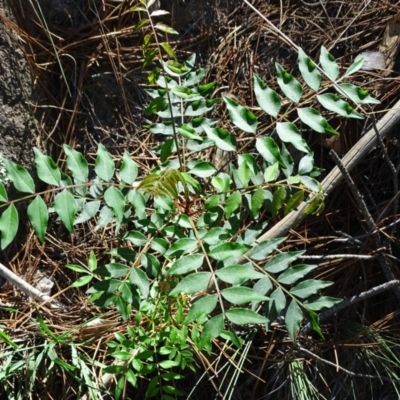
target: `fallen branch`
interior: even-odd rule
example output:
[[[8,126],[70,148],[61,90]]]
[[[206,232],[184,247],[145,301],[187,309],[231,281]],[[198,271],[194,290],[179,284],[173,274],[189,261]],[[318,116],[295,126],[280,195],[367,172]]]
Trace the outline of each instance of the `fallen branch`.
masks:
[[[34,300],[42,302],[49,302],[56,307],[60,306],[60,304],[49,296],[44,294],[37,289],[32,286],[17,275],[15,274],[9,269],[0,263],[0,274],[9,281],[15,286],[19,288],[21,291]]]

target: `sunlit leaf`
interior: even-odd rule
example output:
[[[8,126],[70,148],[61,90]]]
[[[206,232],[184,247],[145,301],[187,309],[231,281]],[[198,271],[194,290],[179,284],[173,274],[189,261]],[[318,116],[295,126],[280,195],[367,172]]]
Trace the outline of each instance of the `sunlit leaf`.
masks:
[[[48,184],[53,185],[59,185],[61,180],[61,172],[55,163],[50,157],[43,154],[34,146],[35,161],[37,169],[37,173],[40,180]]]
[[[256,96],[257,101],[260,107],[268,114],[276,118],[278,115],[281,108],[281,102],[279,96],[275,91],[271,89],[262,81],[258,75],[254,74],[253,78],[254,82],[254,92]]]
[[[275,63],[276,70],[277,74],[277,82],[281,89],[288,99],[297,104],[300,100],[303,94],[301,85],[296,79],[279,64]]]
[[[64,225],[70,233],[74,233],[74,223],[75,217],[77,210],[74,197],[68,190],[64,189],[63,191],[55,196],[54,203],[54,208],[61,220]]]
[[[27,212],[28,218],[31,223],[40,242],[43,243],[44,241],[45,234],[47,230],[48,218],[48,210],[45,202],[40,196],[36,196],[34,200],[28,205]]]
[[[234,308],[226,311],[226,317],[233,323],[238,325],[253,324],[259,324],[267,322],[267,319],[259,314],[251,310],[242,308]]]
[[[242,106],[233,100],[228,97],[224,96],[223,98],[228,110],[230,118],[234,125],[240,129],[246,132],[255,134],[257,130],[258,122],[256,116],[247,108]]]
[[[1,243],[1,249],[5,249],[14,239],[17,233],[18,229],[19,222],[18,213],[16,208],[13,203],[7,207],[7,209],[1,214],[0,219]]]
[[[182,279],[177,285],[168,295],[173,296],[180,293],[184,293],[191,294],[199,292],[203,290],[208,286],[211,276],[211,272],[200,272],[198,273],[194,273],[187,276]]]

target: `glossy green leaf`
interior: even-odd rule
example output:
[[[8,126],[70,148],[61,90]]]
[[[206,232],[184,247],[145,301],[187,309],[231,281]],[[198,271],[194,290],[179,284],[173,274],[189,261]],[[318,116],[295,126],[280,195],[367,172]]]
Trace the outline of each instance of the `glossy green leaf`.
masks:
[[[182,275],[197,269],[199,269],[202,265],[205,257],[201,254],[194,254],[179,258],[171,267],[167,272],[170,275]]]
[[[224,241],[231,237],[229,230],[224,228],[210,228],[212,229],[208,230],[206,234],[202,237],[202,241],[210,245],[215,245]]]
[[[35,191],[34,181],[29,173],[25,168],[18,164],[16,164],[11,161],[4,159],[5,167],[6,165],[7,174],[8,178],[12,181],[15,187],[19,192],[28,193],[34,193]]]
[[[185,79],[183,83],[184,86],[192,87],[202,81],[203,79],[206,75],[209,69],[210,68],[201,68],[194,71],[192,71],[185,75]]]
[[[18,229],[19,222],[18,213],[16,208],[13,203],[7,207],[7,209],[1,214],[0,219],[1,243],[1,249],[5,249],[14,239],[17,233]]]
[[[260,187],[256,189],[256,190],[251,197],[251,203],[250,205],[251,209],[251,213],[255,219],[259,212],[263,205],[265,198],[265,190]]]
[[[178,98],[188,101],[199,100],[203,99],[203,97],[193,90],[187,87],[183,86],[175,85],[171,90],[171,92],[175,94]]]
[[[103,277],[120,278],[124,277],[129,273],[130,269],[129,267],[123,264],[117,263],[113,262],[115,263],[111,263],[101,266],[92,272]]]
[[[144,246],[147,242],[148,241],[147,237],[140,232],[138,231],[129,231],[124,234],[123,239],[128,241],[134,245],[137,246]]]
[[[247,108],[242,106],[233,100],[228,97],[224,96],[223,98],[228,110],[229,115],[231,120],[234,125],[245,132],[255,134],[257,130],[258,122],[256,116]]]
[[[129,280],[131,284],[136,286],[141,294],[143,298],[147,298],[149,296],[150,288],[150,282],[145,272],[144,272],[139,268],[131,268],[131,272],[129,278]]]
[[[122,159],[122,163],[120,171],[120,174],[121,180],[125,183],[130,185],[136,180],[138,172],[138,168],[137,164],[133,161],[131,156],[129,152],[125,151]]]
[[[204,340],[210,340],[212,339],[220,336],[223,330],[224,326],[224,318],[222,314],[220,314],[213,317],[204,325],[203,330],[201,336],[201,341]]]
[[[309,321],[312,328],[323,340],[324,338],[321,328],[319,324],[319,318],[317,314],[313,311],[311,310],[306,307],[304,308],[305,314],[306,316]]]
[[[279,148],[275,141],[271,137],[267,136],[259,136],[256,141],[256,148],[262,157],[266,160],[269,165],[274,165],[277,161],[281,167],[285,168],[286,166],[281,156]]]
[[[253,76],[254,84],[254,92],[256,96],[257,101],[260,107],[268,114],[276,118],[278,115],[281,108],[281,102],[279,96],[275,91],[271,89],[262,81],[258,75],[254,74]]]
[[[204,129],[209,139],[213,141],[216,147],[224,151],[236,151],[236,140],[235,136],[230,133],[222,128],[212,128],[206,125],[205,124]]]
[[[222,172],[212,178],[211,182],[213,186],[217,191],[218,192],[224,192],[229,190],[230,186],[230,181],[231,183],[230,176],[227,174]]]
[[[273,287],[273,285],[271,281],[268,277],[269,276],[265,276],[261,279],[260,279],[254,284],[253,289],[255,291],[261,295],[266,295],[272,291]],[[252,301],[252,310],[256,310],[260,303],[260,301]]]
[[[186,325],[202,317],[203,316],[207,316],[211,314],[214,310],[217,304],[217,295],[209,295],[198,300],[192,305],[184,322]]]
[[[349,83],[344,83],[338,85],[340,89],[339,92],[340,92],[357,104],[380,104],[380,101],[370,96],[367,91],[359,87]]]
[[[319,311],[324,308],[330,308],[337,304],[342,302],[342,299],[326,296],[321,296],[319,297],[310,301],[305,302],[305,306],[309,309],[315,311]]]
[[[301,324],[303,317],[303,313],[297,302],[293,299],[289,305],[286,311],[285,318],[285,323],[289,336],[294,343],[296,343],[296,336]]]
[[[283,142],[292,144],[297,150],[310,154],[313,153],[309,147],[306,142],[302,137],[299,131],[296,126],[292,123],[288,122],[278,122],[276,126],[277,132],[279,137]]]
[[[104,194],[104,198],[105,202],[113,211],[118,222],[121,223],[124,217],[125,209],[125,200],[124,196],[121,191],[117,188],[111,185]]]
[[[194,273],[187,276],[182,279],[177,285],[169,294],[171,296],[181,293],[193,294],[201,291],[206,289],[209,283],[211,276],[211,272],[201,272],[197,273]]]
[[[74,226],[73,228],[76,213],[77,209],[75,202],[74,196],[67,190],[63,190],[63,191],[55,196],[54,203],[54,208],[61,220],[64,225],[70,233],[74,233]]]
[[[134,251],[131,249],[127,247],[115,247],[106,253],[111,255],[111,256],[124,261],[133,261],[136,259],[137,255],[136,251]]]
[[[212,99],[208,100],[200,100],[191,102],[187,107],[184,113],[185,118],[186,117],[198,117],[203,115],[209,112],[214,108],[218,101],[218,99]],[[180,116],[179,112],[177,116]]]
[[[238,258],[247,252],[249,248],[248,246],[238,243],[234,242],[224,243],[225,244],[218,245],[209,252],[209,256],[214,259],[218,261],[222,261],[227,260],[231,258]]]
[[[309,189],[315,193],[320,193],[322,189],[321,186],[321,184],[315,179],[309,176],[305,175],[299,177],[300,181],[305,187]]]
[[[55,163],[50,157],[43,154],[35,147],[34,148],[35,160],[37,173],[40,180],[48,184],[59,186],[61,179],[61,172]]]
[[[318,91],[321,83],[321,76],[316,65],[304,52],[301,48],[299,48],[298,55],[298,63],[301,74],[304,80],[309,87],[316,92]]]
[[[93,276],[91,275],[85,275],[80,277],[73,283],[72,283],[70,287],[73,288],[84,286],[88,284],[93,278]]]
[[[96,215],[100,208],[101,202],[100,200],[95,200],[93,201],[89,201],[85,203],[82,209],[76,218],[74,222],[74,225],[81,224],[91,219]]]
[[[328,52],[328,51],[323,45],[321,48],[320,59],[320,63],[323,69],[326,74],[332,81],[336,80],[339,74],[339,67],[335,60],[334,56]]]
[[[348,103],[344,101],[337,95],[330,93],[325,93],[317,96],[319,103],[326,109],[334,112],[341,116],[348,118],[365,119],[362,115],[356,112],[353,107],[351,107]]]
[[[65,267],[72,270],[76,272],[83,273],[88,273],[88,272],[87,268],[85,268],[79,265],[75,264],[66,264]]]
[[[242,197],[240,192],[239,191],[235,191],[226,199],[225,208],[225,213],[227,218],[230,218],[233,213],[239,208],[242,202]]]
[[[195,251],[198,246],[198,244],[197,240],[188,238],[182,238],[180,239],[179,239],[169,248],[165,254],[168,257],[175,257],[190,253],[194,251]]]
[[[98,177],[100,177],[103,181],[110,182],[114,174],[115,168],[114,162],[112,157],[106,149],[104,145],[100,144],[97,151],[97,156],[95,162],[95,171]]]
[[[226,317],[233,323],[238,325],[253,324],[259,324],[266,323],[267,319],[264,317],[251,310],[242,308],[234,308],[226,311]]]
[[[124,301],[122,297],[117,297],[115,303],[116,308],[119,313],[120,314],[123,321],[127,321],[129,317],[129,309],[128,304]],[[122,386],[121,390],[121,392],[123,388]]]
[[[313,154],[307,154],[301,158],[299,162],[298,169],[299,176],[300,175],[304,175],[308,174],[313,170],[314,166],[314,158]]]
[[[305,108],[298,108],[297,111],[298,115],[302,122],[309,126],[310,128],[319,133],[326,134],[338,135],[338,132],[330,126],[326,119],[322,117],[318,111],[311,107]]]
[[[48,210],[45,202],[40,196],[36,196],[34,200],[30,203],[27,209],[27,214],[28,218],[31,223],[38,238],[41,243],[45,242],[44,241],[45,234],[47,230],[48,220]]]
[[[304,191],[302,190],[298,190],[294,195],[289,198],[285,207],[284,213],[285,217],[287,214],[293,210],[296,210],[299,205],[304,201]]]
[[[239,285],[249,280],[255,280],[264,278],[266,274],[264,274],[244,265],[233,265],[216,270],[216,274],[221,281],[231,284],[235,285]]]
[[[288,268],[290,263],[298,259],[305,251],[301,250],[302,251],[287,252],[278,254],[272,257],[269,261],[264,268],[267,272],[273,273],[275,274],[283,271],[287,269]]]
[[[7,192],[5,188],[5,187],[1,181],[0,184],[0,202],[6,202],[8,201],[8,197]]]
[[[170,44],[165,42],[161,42],[160,45],[162,47],[169,57],[175,60],[177,59],[176,55],[173,49]],[[152,13],[152,14],[157,11],[164,11],[162,10],[157,10]],[[168,13],[167,11],[166,13]]]
[[[207,178],[211,176],[216,172],[216,168],[214,167],[212,163],[206,161],[194,160],[188,163],[189,169],[190,174],[203,178]]]
[[[269,296],[270,300],[266,304],[266,314],[267,320],[266,325],[267,329],[270,329],[271,325],[276,319],[280,315],[281,311],[285,308],[286,304],[286,298],[281,288],[276,288]]]
[[[320,290],[327,287],[332,285],[333,283],[328,281],[324,281],[311,279],[310,280],[306,280],[301,282],[295,286],[295,287],[290,290],[291,294],[295,296],[300,298],[305,299],[315,294]]]
[[[303,94],[301,85],[296,79],[279,64],[275,63],[276,70],[277,74],[277,80],[278,84],[285,95],[288,99],[297,104],[300,100]]]
[[[233,304],[241,304],[248,303],[252,301],[263,301],[268,300],[268,297],[264,296],[260,294],[256,291],[250,288],[246,287],[231,287],[221,291],[221,295],[228,301]]]
[[[264,173],[264,178],[265,182],[272,182],[277,180],[280,174],[279,163],[277,162],[267,167]]]
[[[89,255],[88,262],[88,266],[90,270],[91,271],[93,272],[97,267],[97,261],[96,256],[93,250],[91,250]]]
[[[157,23],[155,26],[156,29],[161,31],[165,33],[172,34],[180,34],[177,31],[165,24],[161,23]]]
[[[197,140],[199,141],[203,141],[203,139],[193,128],[186,124],[182,124],[181,126],[177,127],[177,131],[181,134],[181,136],[187,139]]]
[[[255,247],[253,247],[249,254],[249,256],[252,260],[259,261],[263,260],[266,258],[276,250],[278,246],[286,240],[286,237],[278,237],[280,238],[275,238],[267,240],[257,244]]]
[[[344,75],[346,77],[351,75],[361,69],[365,61],[365,59],[364,57],[360,57],[357,61],[353,62],[350,66],[346,71]]]
[[[215,81],[213,82],[207,83],[202,85],[198,85],[196,89],[199,94],[205,97],[205,96],[212,95],[212,94],[216,88],[218,83]]]

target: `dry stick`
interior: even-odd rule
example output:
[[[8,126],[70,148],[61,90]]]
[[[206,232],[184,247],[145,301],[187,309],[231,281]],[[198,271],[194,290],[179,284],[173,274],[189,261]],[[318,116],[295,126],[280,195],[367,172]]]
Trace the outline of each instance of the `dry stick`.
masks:
[[[371,379],[376,379],[388,382],[393,382],[393,380],[387,377],[383,377],[379,375],[373,375],[358,373],[348,370],[344,368],[339,365],[332,362],[324,359],[315,354],[299,345],[297,347],[299,351],[321,362],[340,370],[351,376],[356,378]]]
[[[354,168],[373,147],[377,145],[377,136],[373,127],[352,147],[342,160],[342,163],[349,172]],[[291,212],[278,223],[260,237],[254,245],[276,237],[285,236],[289,230],[298,225],[305,217],[304,212],[308,205],[307,203],[302,203],[297,210]],[[385,115],[377,124],[377,128],[381,138],[385,137],[400,121],[400,99]],[[335,167],[322,182],[322,187],[325,194],[328,195],[336,188],[343,179],[343,175],[338,167]]]
[[[375,116],[372,113],[371,117],[374,131],[375,131],[376,137],[384,153],[385,160],[388,165],[392,175],[393,181],[393,191],[395,195],[392,199],[389,204],[381,214],[378,218],[378,221],[384,218],[384,214],[388,211],[390,205],[394,202],[392,213],[396,217],[398,210],[398,196],[399,192],[398,181],[398,173],[388,154],[387,149],[383,142],[381,137],[380,137],[378,128],[377,128]],[[394,235],[396,231],[396,225],[392,230],[392,235]],[[372,111],[371,107],[369,106],[370,111]]]
[[[21,291],[33,299],[43,302],[51,302],[52,305],[57,307],[60,305],[49,296],[44,294],[37,289],[32,286],[15,274],[10,270],[2,264],[0,262],[0,275],[1,275],[8,280],[13,284],[18,287]]]
[[[376,225],[361,195],[349,174],[349,173],[338,156],[334,150],[330,150],[330,155],[334,160],[341,172],[354,197],[363,216],[364,217],[367,228],[373,239],[377,250],[382,247],[382,243],[378,232],[375,231]],[[387,262],[383,254],[378,253],[376,257],[387,280],[388,281],[392,281],[396,279]],[[397,286],[393,289],[400,303],[400,287]]]
[[[400,280],[393,280],[377,286],[370,289],[357,295],[355,295],[345,300],[322,312],[319,316],[320,322],[324,322],[334,315],[343,310],[353,305],[372,297],[389,290],[400,287]],[[308,333],[311,328],[310,322],[301,329],[301,333],[304,334]]]

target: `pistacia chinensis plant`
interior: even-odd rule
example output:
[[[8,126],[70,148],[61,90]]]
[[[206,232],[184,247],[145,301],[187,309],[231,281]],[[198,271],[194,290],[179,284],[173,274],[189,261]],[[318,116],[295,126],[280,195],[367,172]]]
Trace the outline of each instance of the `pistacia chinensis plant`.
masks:
[[[126,150],[118,164],[102,144],[98,148],[95,163],[92,167],[82,154],[64,144],[67,171],[62,171],[51,158],[34,149],[37,175],[55,195],[52,204],[46,204],[41,193],[37,193],[30,173],[21,166],[6,160],[7,177],[28,203],[27,216],[41,242],[45,241],[49,215],[54,213],[71,234],[77,225],[95,219],[97,231],[112,224],[121,247],[111,250],[109,264],[99,265],[92,251],[87,265],[66,265],[80,276],[72,286],[86,288],[89,302],[101,309],[117,309],[123,321],[127,322],[126,332],[117,333],[114,340],[107,343],[109,354],[117,361],[103,370],[118,375],[115,397],[120,397],[127,381],[136,386],[144,376],[148,384],[146,397],[162,395],[166,399],[182,394],[171,382],[183,377],[182,370],[194,368],[193,349],[210,352],[214,340],[228,340],[240,348],[241,340],[237,334],[238,326],[262,326],[268,330],[277,319],[286,327],[289,338],[294,342],[305,319],[322,336],[318,323],[318,312],[337,303],[338,299],[322,295],[324,289],[333,283],[307,277],[317,266],[298,261],[304,251],[280,251],[279,246],[285,242],[285,236],[264,241],[259,239],[273,217],[285,215],[305,201],[309,204],[305,212],[317,214],[323,211],[324,195],[317,178],[322,171],[315,166],[313,153],[297,126],[308,127],[319,134],[337,135],[325,117],[332,113],[345,118],[364,118],[347,101],[360,105],[378,102],[362,89],[347,82],[347,78],[361,67],[363,60],[356,61],[339,79],[339,66],[325,48],[321,49],[319,67],[301,49],[297,52],[301,82],[280,65],[276,64],[278,92],[267,86],[259,76],[253,75],[254,94],[258,104],[257,116],[249,109],[227,96],[223,98],[231,123],[231,130],[220,127],[218,119],[208,117],[220,99],[212,97],[218,83],[203,82],[208,68],[196,69],[194,54],[181,64],[166,43],[161,46],[172,58],[164,62],[160,53],[161,67],[148,75],[153,87],[147,91],[150,101],[144,112],[158,117],[158,121],[145,127],[161,140],[153,150],[158,162],[150,173],[144,173]],[[0,219],[1,247],[6,248],[16,236],[19,222],[16,204],[19,200],[9,200],[4,185],[0,183],[0,197],[2,212]],[[230,156],[226,165],[216,167],[206,155],[215,149]],[[143,49],[148,66],[157,54],[150,44],[155,35],[145,36]],[[304,98],[303,91],[308,86],[315,95]],[[142,6],[132,11],[149,12],[144,1]],[[154,26],[155,13],[146,20]],[[172,33],[169,28],[159,24],[159,29]],[[260,118],[269,122],[259,129]]]

